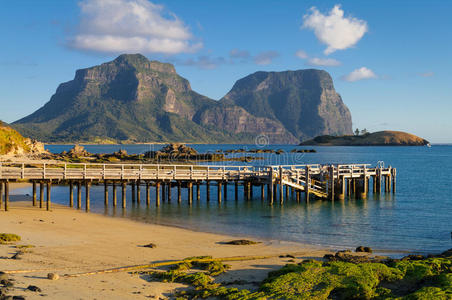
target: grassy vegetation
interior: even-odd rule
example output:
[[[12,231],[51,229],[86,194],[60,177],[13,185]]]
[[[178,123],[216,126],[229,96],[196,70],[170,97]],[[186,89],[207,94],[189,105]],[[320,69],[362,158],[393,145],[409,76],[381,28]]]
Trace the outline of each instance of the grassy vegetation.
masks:
[[[25,143],[25,138],[20,134],[16,131],[8,126],[4,123],[0,121],[0,155],[6,154],[13,150],[21,148],[26,152],[30,151],[30,146]]]
[[[21,237],[15,234],[5,233],[0,233],[0,244],[8,244],[13,242],[20,241],[21,239]]]
[[[251,291],[244,289],[233,288],[214,282],[214,276],[227,271],[222,262],[214,261],[198,265],[189,258],[187,262],[180,264],[165,272],[148,272],[152,278],[168,282],[179,282],[191,285],[195,289],[180,292],[176,294],[177,299],[193,299],[208,298],[233,299],[354,299],[452,299],[452,256],[443,257],[433,257],[417,260],[404,259],[400,260],[388,260],[381,263],[377,262],[353,263],[340,261],[326,262],[308,260],[298,264],[288,264],[278,271],[270,272],[267,279],[262,283],[257,291]],[[193,268],[198,268],[203,271],[191,272]]]

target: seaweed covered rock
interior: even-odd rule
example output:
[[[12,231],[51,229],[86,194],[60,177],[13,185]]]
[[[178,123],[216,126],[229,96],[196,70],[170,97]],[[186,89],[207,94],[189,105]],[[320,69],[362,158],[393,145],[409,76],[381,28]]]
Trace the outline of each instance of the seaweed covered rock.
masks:
[[[91,154],[87,151],[85,149],[82,145],[76,144],[75,144],[73,148],[68,152],[68,155],[72,157],[84,157],[91,156]]]

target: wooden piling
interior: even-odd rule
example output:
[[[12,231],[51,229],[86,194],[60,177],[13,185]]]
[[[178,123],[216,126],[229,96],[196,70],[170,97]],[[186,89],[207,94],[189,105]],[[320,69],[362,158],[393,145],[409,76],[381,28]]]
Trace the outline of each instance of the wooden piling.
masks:
[[[158,180],[155,184],[156,200],[156,206],[159,206],[160,204],[160,183]]]
[[[235,190],[235,201],[238,201],[238,181],[235,181],[234,192]]]
[[[200,201],[200,183],[198,182],[196,182],[196,187],[197,195],[196,199],[197,197],[197,201]]]
[[[345,198],[345,180],[343,176],[341,176],[338,181],[339,187],[339,192],[337,196],[339,200],[344,200]]]
[[[249,181],[248,184],[249,188],[248,189],[248,194],[249,192],[248,198],[252,200],[254,196],[253,191],[254,193],[254,187],[251,181]]]
[[[122,181],[121,183],[122,189],[122,195],[121,193],[122,199],[122,208],[125,209],[126,207],[126,190],[127,186],[126,181]]]
[[[393,168],[392,171],[392,184],[393,186],[392,190],[394,194],[396,191],[396,168]]]
[[[206,200],[209,201],[210,201],[210,182],[208,179],[206,182]]]
[[[141,198],[141,193],[140,186],[141,182],[139,181],[137,181],[136,188],[136,198],[137,204],[140,204]]]
[[[227,195],[228,187],[228,182],[226,181],[224,181],[224,187],[223,185],[224,193],[224,200],[227,201],[228,193]]]
[[[334,201],[335,193],[335,188],[334,171],[334,166],[332,165],[330,166],[329,167],[329,186],[330,190],[329,192],[330,200]]]
[[[273,205],[274,201],[275,188],[273,182],[270,182],[268,185],[269,192],[268,190],[269,204],[272,205]]]
[[[265,185],[263,184],[261,184],[261,201],[263,202],[265,199]]]
[[[310,183],[311,185],[310,178],[310,170],[309,166],[306,166],[305,169],[305,202],[308,203],[310,198]],[[333,192],[332,197],[334,197],[334,189],[333,187],[332,192]],[[330,174],[333,167],[331,165],[330,170]],[[332,183],[331,185],[333,185]]]
[[[285,188],[285,195],[286,201],[288,201],[290,197],[289,196],[289,186],[286,185]]]
[[[34,181],[32,181],[32,205],[35,207],[37,204],[36,189],[37,189],[36,184],[36,182]],[[0,199],[1,197],[1,187],[0,189]],[[0,209],[1,207],[1,199],[0,201]]]
[[[72,208],[74,203],[73,202],[73,183],[71,180],[69,183],[69,207]],[[35,191],[36,187],[35,183],[34,182],[33,191],[33,195],[34,193],[33,197],[35,198],[36,196],[36,189]],[[35,203],[35,199],[34,200]]]
[[[81,209],[81,183],[79,180],[77,183],[77,209]]]
[[[298,189],[296,192],[296,199],[297,203],[300,203],[300,193],[301,193]]]
[[[117,205],[117,195],[116,184],[114,180],[112,183],[112,197],[113,207],[116,207]]]
[[[168,203],[171,202],[171,191],[172,193],[171,188],[171,183],[170,181],[167,185],[167,197]]]
[[[148,206],[149,208],[150,204],[150,185],[149,181],[146,181],[146,206]]]
[[[177,181],[177,196],[178,200],[177,200],[180,205],[181,202],[181,182],[179,181]]]
[[[161,190],[162,196],[161,194],[162,202],[165,202],[166,198],[166,184],[163,180],[163,182],[161,182]]]
[[[136,188],[135,181],[133,181],[131,182],[132,196],[132,202],[133,204],[136,200]]]
[[[108,205],[108,200],[109,202],[108,195],[108,182],[106,181],[104,181],[104,206],[107,207]]]
[[[222,190],[221,192],[222,187],[222,183],[223,182],[219,181],[217,183],[217,197],[218,203],[221,203],[222,201]]]
[[[51,181],[48,181],[46,184],[46,210],[49,211],[50,211],[51,207]]]
[[[190,206],[192,204],[193,194],[193,184],[192,182],[188,182],[187,184],[188,188],[188,202]]]
[[[352,194],[352,179],[350,178],[348,179],[347,180],[347,195],[350,197]]]
[[[86,212],[89,212],[90,210],[90,187],[91,183],[88,181],[86,181],[85,186],[85,208]]]
[[[281,166],[279,168],[279,196],[280,204],[283,204],[284,200],[283,195],[284,184],[283,183],[283,170]]]
[[[8,211],[9,209],[9,182],[7,181],[5,181],[4,186],[5,193],[4,197],[5,201],[4,200],[5,211]]]
[[[43,208],[44,196],[44,183],[42,182],[40,182],[40,197],[39,208]]]
[[[376,193],[379,194],[381,193],[381,179],[382,181],[381,174],[381,168],[377,168],[376,171],[376,178],[375,176],[376,182]]]

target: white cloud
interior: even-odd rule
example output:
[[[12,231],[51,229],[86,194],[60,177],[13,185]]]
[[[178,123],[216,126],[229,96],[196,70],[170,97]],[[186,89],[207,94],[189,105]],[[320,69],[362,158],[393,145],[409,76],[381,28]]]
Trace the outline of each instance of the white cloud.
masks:
[[[424,73],[420,73],[419,76],[424,77],[430,77],[434,76],[434,72],[426,72]]]
[[[279,53],[275,51],[267,51],[265,52],[264,52],[257,54],[254,58],[255,63],[259,65],[267,65],[272,63],[273,59],[274,59],[279,56]]]
[[[145,0],[84,0],[79,3],[81,11],[81,18],[77,34],[69,42],[70,46],[78,49],[101,52],[133,52],[152,53],[175,54],[183,52],[193,52],[202,47],[201,43],[193,43],[193,37],[188,27],[174,14],[165,12],[163,6],[157,5]]]
[[[327,16],[318,11],[316,7],[312,7],[308,13],[303,16],[303,23],[302,28],[307,28],[313,30],[318,40],[327,46],[327,49],[323,52],[327,55],[332,53],[337,50],[343,50],[354,46],[364,35],[368,29],[366,21],[351,17],[344,17],[344,12],[339,5],[335,5]]]
[[[362,68],[356,69],[350,73],[341,77],[344,80],[351,82],[353,82],[366,79],[372,79],[377,78],[377,75],[371,70],[365,67],[360,67]]]
[[[308,65],[313,66],[327,66],[332,67],[341,65],[341,62],[335,59],[329,58],[310,58],[308,61]]]
[[[309,58],[308,57],[308,56],[306,52],[302,50],[298,50],[295,54],[298,58],[303,59]]]

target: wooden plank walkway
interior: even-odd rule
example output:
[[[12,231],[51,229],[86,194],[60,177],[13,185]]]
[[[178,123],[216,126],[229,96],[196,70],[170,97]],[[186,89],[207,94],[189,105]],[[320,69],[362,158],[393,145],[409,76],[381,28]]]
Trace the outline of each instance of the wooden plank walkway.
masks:
[[[88,163],[28,163],[0,162],[0,208],[3,203],[7,211],[9,203],[9,182],[25,181],[33,183],[33,204],[37,206],[37,184],[40,189],[40,199],[39,206],[43,207],[43,189],[47,188],[46,208],[50,209],[50,192],[52,184],[69,185],[70,195],[70,206],[73,206],[73,197],[74,185],[77,185],[77,208],[81,207],[81,185],[85,186],[86,211],[89,211],[89,189],[92,184],[105,184],[105,204],[108,205],[108,187],[113,186],[113,205],[116,206],[116,186],[122,186],[122,205],[125,209],[125,190],[128,184],[132,187],[132,200],[140,200],[140,186],[146,186],[146,203],[149,204],[150,186],[155,187],[156,195],[156,205],[160,204],[160,189],[163,200],[171,198],[171,187],[177,187],[179,203],[181,198],[180,194],[181,187],[189,188],[190,204],[193,197],[193,184],[198,188],[196,198],[200,197],[199,184],[206,185],[208,201],[210,197],[210,186],[212,181],[216,183],[218,191],[218,202],[222,199],[221,187],[224,186],[224,194],[227,199],[227,184],[231,182],[235,184],[235,199],[237,199],[238,185],[243,186],[244,194],[246,199],[252,198],[253,188],[261,185],[261,199],[265,198],[265,185],[267,185],[267,197],[269,204],[273,204],[279,190],[280,204],[284,202],[284,188],[288,199],[289,191],[296,193],[298,202],[302,191],[307,202],[312,197],[332,200],[344,198],[346,194],[350,195],[354,194],[366,198],[369,191],[369,180],[373,178],[373,193],[381,193],[382,179],[384,179],[385,192],[395,191],[396,175],[396,169],[380,165],[373,167],[367,164],[321,165],[317,164],[301,165],[253,166],[153,164],[110,164]],[[2,194],[3,189],[5,193],[4,198]]]

